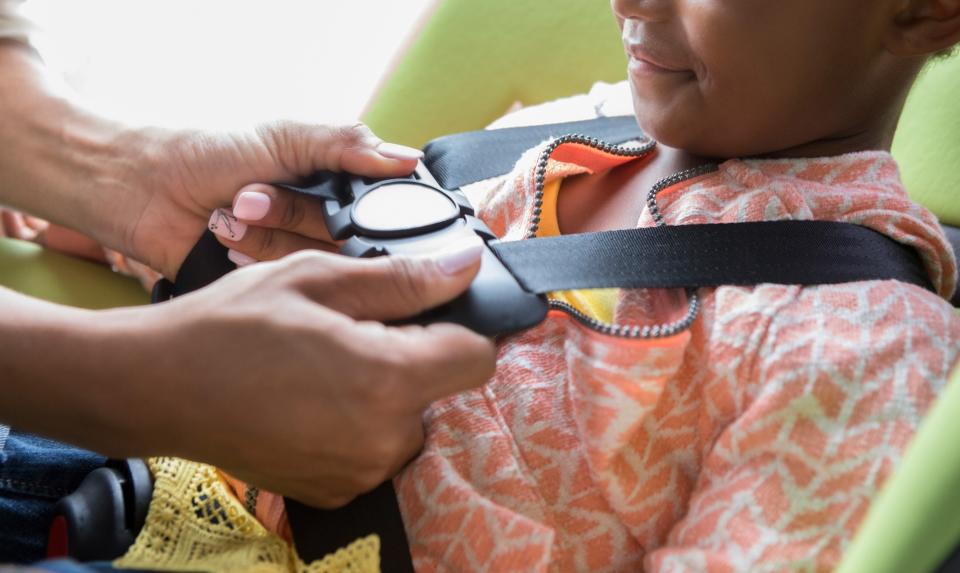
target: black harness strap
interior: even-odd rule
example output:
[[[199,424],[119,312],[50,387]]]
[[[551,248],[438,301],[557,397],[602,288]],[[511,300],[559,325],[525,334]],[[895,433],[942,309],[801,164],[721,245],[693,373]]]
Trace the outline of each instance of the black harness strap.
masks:
[[[932,290],[928,276],[914,249],[896,242],[875,230],[851,224],[822,221],[775,221],[728,224],[705,224],[633,229],[495,243],[490,247],[529,292],[540,293],[570,289],[704,287],[726,285],[754,285],[764,283],[808,285],[840,283],[869,280],[897,280]]]

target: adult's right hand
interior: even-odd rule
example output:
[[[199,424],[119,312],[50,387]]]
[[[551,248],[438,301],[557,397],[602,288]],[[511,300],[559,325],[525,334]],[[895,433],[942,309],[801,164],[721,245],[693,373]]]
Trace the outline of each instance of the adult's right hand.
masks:
[[[422,413],[432,401],[483,384],[494,372],[495,352],[492,342],[456,325],[384,326],[450,300],[466,289],[478,270],[482,244],[477,238],[464,238],[432,257],[356,259],[307,250],[283,259],[238,270],[208,288],[148,309],[110,311],[98,329],[115,350],[103,374],[136,371],[122,394],[114,397],[117,415],[124,428],[110,455],[144,455],[142,443],[151,455],[174,455],[213,464],[252,484],[322,507],[337,507],[393,476],[423,445]]]

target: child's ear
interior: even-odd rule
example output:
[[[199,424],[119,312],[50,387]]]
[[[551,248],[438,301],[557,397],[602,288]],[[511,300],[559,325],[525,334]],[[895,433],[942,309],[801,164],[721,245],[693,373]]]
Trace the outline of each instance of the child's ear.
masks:
[[[907,0],[902,3],[902,9],[897,13],[888,35],[886,43],[887,48],[891,53],[901,56],[923,56],[933,54],[952,47],[960,41],[960,0]]]

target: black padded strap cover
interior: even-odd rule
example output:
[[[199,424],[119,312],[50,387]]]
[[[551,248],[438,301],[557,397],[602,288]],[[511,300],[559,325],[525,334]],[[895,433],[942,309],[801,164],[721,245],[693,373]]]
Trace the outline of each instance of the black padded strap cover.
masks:
[[[619,144],[645,137],[633,116],[618,116],[583,121],[533,126],[477,131],[447,136],[431,141],[424,149],[424,162],[441,186],[446,189],[456,189],[468,184],[509,173],[524,152],[549,139],[571,134],[579,134],[599,139],[609,144]]]

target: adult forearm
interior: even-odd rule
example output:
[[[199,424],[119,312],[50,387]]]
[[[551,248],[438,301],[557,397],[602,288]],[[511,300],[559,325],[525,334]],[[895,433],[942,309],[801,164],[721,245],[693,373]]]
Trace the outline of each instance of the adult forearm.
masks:
[[[123,215],[138,198],[134,196],[135,187],[129,184],[137,168],[136,157],[145,151],[139,133],[85,111],[67,97],[67,93],[47,74],[42,63],[30,49],[18,43],[0,41],[0,204],[4,204],[81,231],[114,248],[123,249],[128,218]]]
[[[112,350],[101,346],[95,325],[98,317],[94,312],[55,305],[34,299],[0,288],[0,422],[52,437],[63,439],[89,447],[104,445],[109,423],[123,423],[124,417],[110,411],[115,377],[101,375],[101,365],[111,362],[105,354]]]

